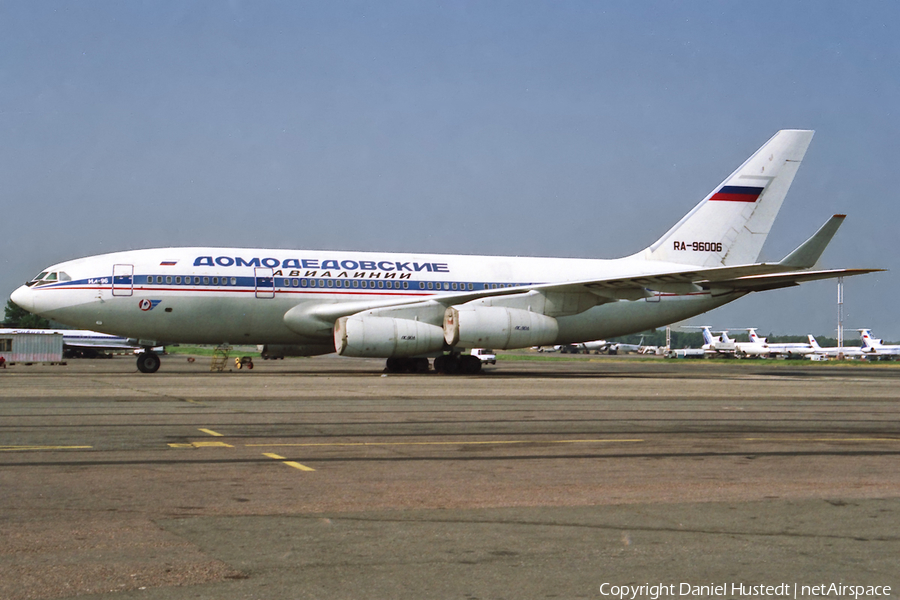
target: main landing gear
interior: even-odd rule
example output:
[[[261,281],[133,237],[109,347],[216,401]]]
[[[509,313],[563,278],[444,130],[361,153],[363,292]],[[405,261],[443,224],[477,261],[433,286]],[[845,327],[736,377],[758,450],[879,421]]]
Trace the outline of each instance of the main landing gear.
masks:
[[[458,374],[477,374],[481,372],[482,362],[477,356],[452,354],[438,356],[434,361],[434,367],[436,372],[449,375]]]
[[[385,371],[389,373],[427,373],[429,370],[429,362],[427,358],[392,357],[387,359]]]
[[[481,372],[482,363],[478,357],[469,355],[449,354],[436,357],[433,363],[435,372],[448,375],[461,374],[476,374]],[[427,373],[429,369],[429,363],[427,358],[415,358],[396,357],[387,359],[385,371],[389,373]]]
[[[145,350],[145,351],[137,355],[137,367],[140,372],[145,373],[154,373],[159,370],[161,361],[158,355],[149,350]]]

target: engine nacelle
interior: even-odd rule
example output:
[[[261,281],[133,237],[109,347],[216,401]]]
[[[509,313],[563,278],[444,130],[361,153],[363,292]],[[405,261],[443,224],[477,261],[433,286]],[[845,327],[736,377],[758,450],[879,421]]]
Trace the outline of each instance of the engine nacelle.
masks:
[[[554,344],[556,342],[560,328],[556,319],[545,315],[521,309],[502,307],[467,306],[462,305],[446,309],[443,328],[444,340],[451,346],[459,345],[466,348],[478,347],[508,349]]]
[[[428,354],[441,351],[444,345],[443,331],[440,327],[414,320],[367,316],[350,316],[338,319],[334,327],[334,347],[338,354],[353,357],[404,357]]]

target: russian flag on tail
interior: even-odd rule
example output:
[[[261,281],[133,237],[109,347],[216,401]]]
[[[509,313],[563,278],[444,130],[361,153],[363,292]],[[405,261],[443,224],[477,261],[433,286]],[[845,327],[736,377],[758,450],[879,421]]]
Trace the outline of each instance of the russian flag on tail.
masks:
[[[738,186],[722,186],[710,199],[710,201],[747,202],[751,203],[756,201],[763,191],[764,187]]]

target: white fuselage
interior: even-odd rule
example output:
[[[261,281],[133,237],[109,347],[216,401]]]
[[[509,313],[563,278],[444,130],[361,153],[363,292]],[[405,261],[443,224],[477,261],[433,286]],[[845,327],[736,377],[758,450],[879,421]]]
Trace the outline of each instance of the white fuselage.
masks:
[[[684,265],[633,258],[609,260],[536,258],[219,248],[168,248],[120,252],[69,261],[49,267],[46,272],[60,275],[52,281],[38,281],[14,291],[13,301],[30,311],[65,324],[132,338],[147,346],[165,343],[238,344],[284,344],[334,347],[330,333],[300,334],[285,325],[284,313],[306,303],[325,304],[410,300],[425,300],[438,295],[548,283],[668,272]],[[745,295],[741,291],[712,296],[708,291],[680,294],[655,292],[648,298],[608,302],[560,319],[557,343],[574,343],[642,331],[700,314]]]

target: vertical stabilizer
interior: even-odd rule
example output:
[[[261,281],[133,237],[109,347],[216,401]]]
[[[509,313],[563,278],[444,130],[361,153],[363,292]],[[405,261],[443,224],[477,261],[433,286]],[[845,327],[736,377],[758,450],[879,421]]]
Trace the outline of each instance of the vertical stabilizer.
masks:
[[[636,256],[649,259],[706,267],[730,266],[755,263],[814,133],[808,130],[781,130],[774,136],[655,243]]]

